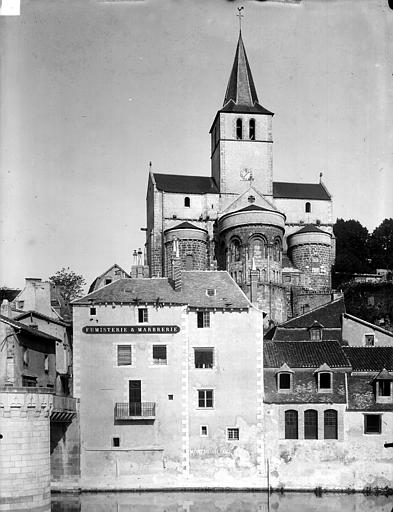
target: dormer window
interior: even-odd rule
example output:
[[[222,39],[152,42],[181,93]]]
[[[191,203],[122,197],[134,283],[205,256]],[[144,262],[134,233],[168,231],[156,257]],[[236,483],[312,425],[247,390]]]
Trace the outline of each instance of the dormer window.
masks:
[[[377,403],[392,403],[393,401],[392,388],[393,390],[393,374],[389,373],[385,368],[374,378],[373,382],[375,385],[375,398]]]
[[[243,123],[241,118],[238,118],[236,121],[236,138],[239,140],[243,139]]]
[[[283,393],[288,393],[292,391],[293,385],[293,370],[290,369],[287,364],[283,364],[280,369],[276,372],[277,386],[277,391]]]
[[[249,139],[251,140],[255,140],[255,119],[250,119],[249,124]]]
[[[311,213],[311,204],[310,202],[306,202],[305,205],[305,212],[307,213]]]
[[[330,368],[327,364],[324,364],[313,373],[317,373],[317,382],[318,392],[323,393],[331,393],[333,390],[333,373]]]
[[[313,341],[321,341],[323,336],[323,325],[316,321],[314,321],[314,322],[309,328],[310,340]]]
[[[190,207],[190,197],[185,197],[184,200],[184,207]]]

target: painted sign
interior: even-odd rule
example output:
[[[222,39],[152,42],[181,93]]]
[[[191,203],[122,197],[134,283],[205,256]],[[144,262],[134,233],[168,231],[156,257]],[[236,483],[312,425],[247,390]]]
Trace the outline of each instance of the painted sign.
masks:
[[[176,325],[138,325],[136,326],[84,326],[81,331],[88,334],[174,334],[180,332],[180,327]]]

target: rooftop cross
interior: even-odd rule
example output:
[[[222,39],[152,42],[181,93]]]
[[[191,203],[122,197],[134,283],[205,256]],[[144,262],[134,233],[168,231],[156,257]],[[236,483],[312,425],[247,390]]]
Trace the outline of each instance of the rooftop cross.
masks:
[[[244,10],[244,6],[241,6],[237,8],[238,12],[238,14],[236,15],[239,19],[239,30],[241,33],[241,21],[242,17],[244,17],[241,13],[242,10]]]

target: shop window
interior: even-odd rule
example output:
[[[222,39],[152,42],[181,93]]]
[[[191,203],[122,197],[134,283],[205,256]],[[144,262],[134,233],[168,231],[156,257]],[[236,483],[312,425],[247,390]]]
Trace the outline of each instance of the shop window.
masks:
[[[316,410],[309,409],[304,412],[304,439],[318,439],[318,415]]]
[[[364,417],[364,433],[367,434],[381,434],[382,430],[381,414],[365,414]]]
[[[213,408],[214,402],[213,394],[213,390],[211,389],[201,389],[203,390],[198,390],[198,407],[201,408]]]
[[[194,358],[195,368],[212,369],[213,367],[213,357],[214,349],[212,348],[195,348],[194,351]]]
[[[374,346],[375,344],[375,336],[372,332],[371,334],[365,334],[365,346]]]
[[[184,200],[184,207],[190,207],[190,197],[185,197]]]
[[[311,213],[311,204],[310,202],[306,202],[305,205],[305,212],[307,213]]]
[[[117,345],[117,366],[128,366],[132,365],[132,349],[131,345]]]
[[[165,345],[153,345],[152,352],[153,360],[153,364],[160,365],[166,365],[167,363],[167,346]]]
[[[239,428],[227,428],[227,439],[228,441],[232,441],[239,440],[239,436],[240,432],[239,433]]]
[[[324,411],[324,439],[338,439],[338,426],[337,411],[332,409]]]
[[[255,119],[250,119],[249,124],[249,139],[251,140],[255,140]]]
[[[210,312],[206,311],[198,311],[197,314],[197,327],[200,328],[206,328],[210,327]]]
[[[298,412],[295,410],[289,410],[285,411],[285,439],[298,439]]]
[[[201,425],[200,428],[200,436],[203,437],[208,437],[208,426],[206,425]]]
[[[148,321],[148,312],[147,308],[138,308],[138,322],[141,323],[147,323]]]
[[[238,118],[236,121],[236,137],[239,141],[240,140],[243,138],[243,123],[241,118]]]

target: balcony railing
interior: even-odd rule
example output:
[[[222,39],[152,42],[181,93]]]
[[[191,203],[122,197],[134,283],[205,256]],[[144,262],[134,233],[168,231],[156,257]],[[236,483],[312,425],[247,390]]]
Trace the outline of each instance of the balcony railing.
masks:
[[[115,403],[115,420],[128,420],[155,419],[155,402],[135,402],[131,403]]]
[[[51,415],[51,422],[71,422],[76,415],[76,399],[72,397],[55,395],[53,397],[53,407]]]

